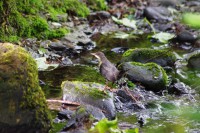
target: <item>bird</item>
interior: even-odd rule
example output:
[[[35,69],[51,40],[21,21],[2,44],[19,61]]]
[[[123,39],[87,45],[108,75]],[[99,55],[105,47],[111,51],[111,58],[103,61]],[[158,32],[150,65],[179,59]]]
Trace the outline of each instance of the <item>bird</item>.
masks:
[[[120,71],[115,67],[115,65],[110,62],[106,57],[103,52],[95,52],[97,53],[92,53],[90,54],[94,56],[98,59],[99,65],[99,69],[101,74],[106,80],[106,85],[108,84],[108,80],[109,81],[113,83],[115,83],[115,81],[117,81]]]
[[[116,68],[114,64],[113,64],[108,60],[104,54],[105,53],[99,52],[95,52],[97,53],[92,53],[90,54],[94,56],[98,59],[99,63],[99,67],[101,75],[106,78],[106,84],[105,88],[103,90],[106,94],[105,90],[107,89],[112,92],[115,92],[115,90],[113,90],[107,85],[108,83],[107,81],[112,81],[110,82],[114,83],[126,73],[127,72],[120,71]],[[126,87],[124,88],[127,94],[130,95],[133,100],[137,102],[136,98],[131,94],[129,90]]]

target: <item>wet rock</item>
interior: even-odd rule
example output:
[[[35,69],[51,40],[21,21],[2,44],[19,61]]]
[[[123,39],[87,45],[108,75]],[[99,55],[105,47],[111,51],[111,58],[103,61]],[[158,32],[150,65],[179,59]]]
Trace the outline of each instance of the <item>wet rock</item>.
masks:
[[[117,24],[113,23],[108,23],[104,24],[102,27],[102,25],[94,26],[93,29],[94,27],[96,32],[101,32],[99,33],[105,34],[111,32],[119,31],[120,30]]]
[[[38,73],[36,64],[33,58],[23,49],[18,46],[8,43],[0,43],[0,73],[0,106],[1,110],[0,117],[0,132],[5,133],[24,133],[22,132],[31,133],[48,133],[51,126],[50,119],[50,115],[48,111],[44,94],[39,85],[38,77]]]
[[[132,101],[132,100],[131,96],[126,93],[128,92],[124,92],[126,91],[120,89],[120,91],[119,89],[116,93],[121,102],[125,103],[131,101]]]
[[[96,46],[95,42],[91,41],[86,43],[80,42],[78,42],[77,45],[82,47],[81,48],[81,49],[86,51],[94,49]],[[79,49],[80,49],[80,48],[79,47]]]
[[[60,23],[56,22],[51,22],[51,23],[50,27],[54,29],[61,28],[62,26]]]
[[[85,44],[91,43],[93,41],[90,39],[90,35],[89,37],[88,34],[90,31],[89,25],[80,25],[82,26],[78,26],[73,29],[75,31],[73,31],[69,34],[62,38],[61,41],[63,44],[64,45],[68,47],[68,48],[77,49],[78,45],[77,45],[78,43]],[[81,48],[82,50],[82,47]]]
[[[187,64],[188,67],[200,70],[200,51],[197,51],[193,52],[190,56],[189,54],[188,61],[188,66]]]
[[[183,83],[184,82],[179,82],[177,83],[176,83],[170,86],[169,90],[168,88],[169,93],[175,94],[176,95],[187,94],[190,92],[188,91],[192,89],[191,88]]]
[[[170,7],[175,7],[180,4],[180,1],[178,0],[150,0],[150,4],[155,6],[159,6]]]
[[[148,63],[144,64],[136,62],[124,62],[126,63],[122,63],[121,66],[122,70],[126,72],[127,76],[128,79],[133,82],[138,82],[145,86],[145,89],[155,91],[153,92],[157,92],[161,90],[165,89],[165,88],[168,84],[168,77],[166,73],[165,72],[162,67],[154,63]]]
[[[73,114],[74,114],[75,111],[67,110],[66,109],[61,111],[60,111],[57,116],[58,119],[62,120],[63,119],[67,119],[65,120],[71,119]]]
[[[50,40],[46,40],[41,42],[40,43],[40,47],[47,49],[51,43],[51,41]]]
[[[160,31],[165,31],[172,30],[173,25],[170,23],[166,24],[154,23],[154,28]]]
[[[196,41],[197,37],[190,32],[186,30],[181,31],[180,33],[178,33],[176,38],[178,42],[188,42],[192,43]]]
[[[78,108],[74,114],[73,114],[71,119],[69,119],[66,125],[62,130],[61,132],[79,133],[83,133],[88,132],[89,128],[91,127],[93,122],[94,122],[94,120],[91,116],[90,112],[88,112],[85,108],[81,107],[79,109]]]
[[[126,47],[117,47],[110,50],[116,53],[121,54],[128,50],[128,48]]]
[[[106,94],[104,93],[106,92],[101,91],[105,86],[100,84],[89,82],[70,81],[66,81],[62,83],[63,95],[64,100],[68,100],[73,102],[77,102],[81,104],[86,106],[87,105],[93,106],[97,108],[103,112],[106,117],[110,119],[114,119],[116,114],[115,113],[115,106],[114,106],[112,93]],[[95,113],[96,112],[91,112],[91,114]]]
[[[63,57],[62,60],[61,65],[60,63],[61,66],[72,65],[74,63],[71,61],[72,60],[67,57]]]
[[[89,14],[88,19],[90,23],[94,21],[95,20],[105,20],[110,18],[111,16],[111,14],[109,12],[105,11],[99,11],[91,13],[90,12],[90,16]]]
[[[151,20],[164,21],[162,20],[167,21],[171,19],[170,17],[170,13],[168,9],[164,7],[146,7],[144,10],[144,15],[147,19]]]
[[[131,49],[125,52],[123,55],[121,62],[129,62],[131,61],[144,63],[153,62],[163,67],[164,67],[168,66],[173,67],[176,60],[176,58],[174,54],[170,51],[166,50],[158,50],[146,48],[143,48],[139,49]]]
[[[185,4],[190,7],[195,6],[200,6],[200,1],[189,1]]]
[[[49,45],[49,46],[51,49],[59,51],[60,50],[65,50],[67,47],[64,45],[63,45],[61,41],[56,41],[58,42],[51,42]]]

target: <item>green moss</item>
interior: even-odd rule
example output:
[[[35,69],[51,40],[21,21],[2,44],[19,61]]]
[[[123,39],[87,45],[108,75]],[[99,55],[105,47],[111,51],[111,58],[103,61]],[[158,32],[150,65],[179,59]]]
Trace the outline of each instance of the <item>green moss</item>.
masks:
[[[46,37],[46,38],[51,39],[55,38],[59,38],[65,35],[69,32],[69,30],[65,28],[58,28],[60,29],[55,29],[48,31],[44,33]]]
[[[51,133],[57,133],[61,131],[66,125],[66,122],[62,122],[60,123],[54,123],[52,129],[48,132]]]
[[[46,19],[39,17],[31,17],[31,23],[32,21],[31,26],[32,26],[31,29],[32,31],[31,32],[33,36],[36,36],[37,34],[48,30],[49,27],[47,22]]]
[[[22,37],[36,37],[39,39],[47,39],[58,38],[64,36],[67,31],[68,30],[61,29],[51,30],[43,14],[45,14],[49,13],[51,18],[52,17],[55,21],[58,14],[63,14],[67,12],[77,14],[78,16],[85,17],[89,14],[89,10],[84,3],[82,3],[77,0],[67,0],[59,1],[49,0],[51,1],[45,0],[19,0],[21,1],[13,0],[4,0],[0,2],[0,40],[1,41],[17,42],[16,38],[17,39],[20,39]],[[17,36],[14,39],[13,36]]]
[[[145,63],[149,62],[153,62],[158,64],[162,66],[174,66],[175,60],[176,62],[176,57],[171,51],[167,50],[158,50],[147,48],[141,48],[137,49],[137,48],[135,49],[131,49],[127,51],[123,54],[123,57],[121,62],[133,61],[138,62]]]
[[[36,14],[40,11],[38,10],[44,9],[44,4],[45,0],[20,0],[16,1],[16,4],[18,11],[22,12],[26,14]]]
[[[87,2],[91,9],[98,11],[103,10],[109,9],[108,8],[106,4],[105,0],[88,0]]]
[[[140,56],[140,55],[151,58],[154,57],[156,57],[160,55],[160,56],[164,56],[171,57],[174,59],[175,59],[175,56],[168,50],[159,50],[147,48],[139,48],[134,49],[130,49],[123,54],[124,57],[131,56],[133,57],[131,58],[134,58],[132,54],[134,54],[136,56]]]
[[[67,83],[70,82],[70,81],[66,81],[62,83],[61,88],[64,88],[65,84],[73,84],[75,88],[74,88],[76,92],[82,95],[88,95],[95,99],[109,98],[110,96],[108,94],[101,90],[99,89],[103,89],[104,86],[100,84],[92,82],[87,82],[75,81],[71,81],[73,83]],[[93,88],[93,86],[98,86],[102,88]]]
[[[153,75],[155,78],[159,76],[161,71],[163,78],[162,79],[162,83],[159,83],[164,85],[167,86],[169,82],[168,81],[168,77],[165,71],[161,66],[156,64],[157,63],[148,63],[144,64],[137,62],[131,62],[132,65],[136,66],[140,66],[145,68],[151,71],[154,75]]]
[[[50,5],[55,9],[54,12],[50,6],[46,7],[49,9],[50,13],[54,13],[54,17],[55,16],[57,12],[72,12],[77,14],[78,16],[85,17],[89,14],[89,10],[84,3],[82,3],[77,0],[68,0],[60,1],[51,0],[49,1],[49,5]]]
[[[19,89],[18,91],[23,93],[22,96],[21,102],[19,103],[20,105],[20,109],[23,110],[28,110],[32,111],[35,116],[34,116],[32,121],[32,125],[36,127],[40,125],[44,126],[42,128],[46,129],[46,127],[50,127],[51,125],[50,121],[51,117],[47,108],[46,100],[44,94],[41,89],[39,85],[38,76],[37,66],[36,63],[32,57],[23,49],[17,46],[15,46],[9,43],[4,43],[3,45],[4,47],[1,46],[1,50],[5,51],[4,52],[0,54],[1,60],[0,59],[0,64],[5,65],[9,66],[8,67],[7,69],[14,69],[9,72],[14,76],[7,81],[8,86],[6,88],[11,90],[14,89]]]
[[[126,52],[124,52],[122,56],[125,57],[126,57],[130,56],[135,49],[131,49],[127,50]]]
[[[82,84],[82,87],[81,85],[82,88],[77,88],[77,92],[79,92],[83,94],[84,95],[89,95],[95,99],[109,98],[107,97],[109,97],[108,94],[107,94],[103,91],[102,91],[97,88],[92,88],[92,86],[93,82],[85,82],[75,81],[72,83],[78,84]]]

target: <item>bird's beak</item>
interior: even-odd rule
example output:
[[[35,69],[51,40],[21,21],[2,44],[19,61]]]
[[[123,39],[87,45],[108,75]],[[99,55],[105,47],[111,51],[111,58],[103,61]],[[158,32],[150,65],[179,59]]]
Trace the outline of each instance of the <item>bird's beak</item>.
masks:
[[[95,53],[91,53],[91,55],[92,55],[98,59],[99,61],[100,59],[100,57]]]
[[[95,56],[96,54],[95,53],[91,53],[91,55]]]
[[[95,56],[97,58],[99,57],[95,54],[97,53],[91,53],[91,55]]]

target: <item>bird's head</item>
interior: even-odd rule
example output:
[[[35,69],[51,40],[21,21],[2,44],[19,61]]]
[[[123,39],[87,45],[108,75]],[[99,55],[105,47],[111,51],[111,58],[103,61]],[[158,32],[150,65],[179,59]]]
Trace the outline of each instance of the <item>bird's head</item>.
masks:
[[[106,58],[104,54],[105,53],[99,52],[95,52],[97,53],[92,53],[90,54],[94,56],[98,59],[99,63],[100,65],[105,59],[106,61]]]

